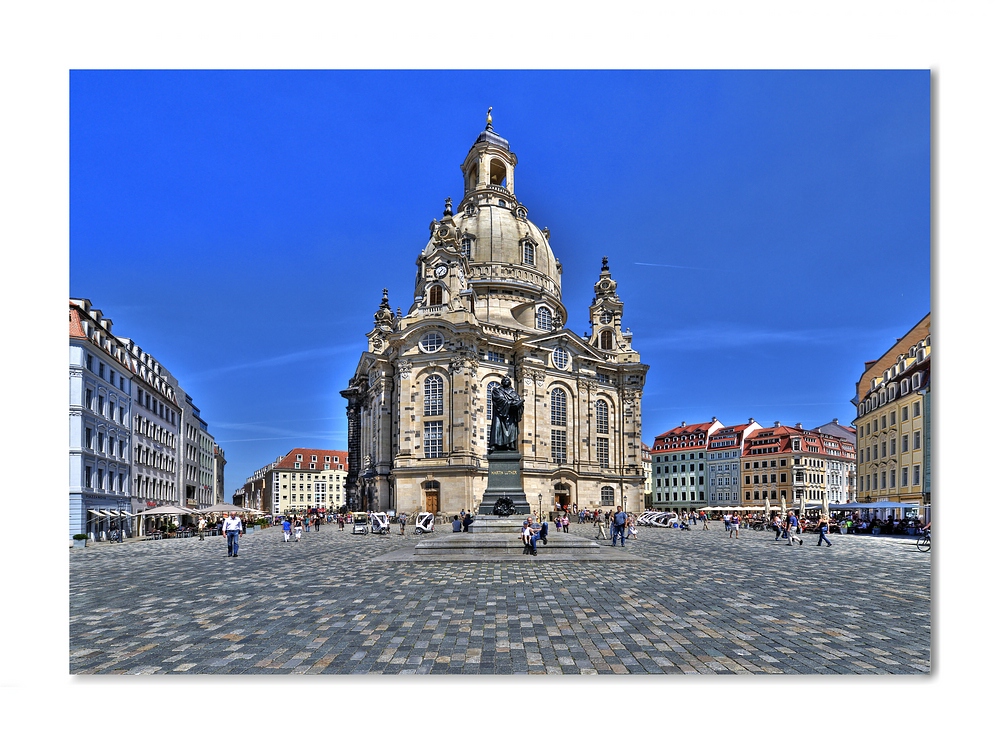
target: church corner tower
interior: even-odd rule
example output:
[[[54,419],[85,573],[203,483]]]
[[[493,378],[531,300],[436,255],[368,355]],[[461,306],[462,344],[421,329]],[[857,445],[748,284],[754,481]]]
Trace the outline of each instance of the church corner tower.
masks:
[[[510,374],[526,406],[520,434],[525,489],[534,508],[540,493],[543,513],[562,505],[589,508],[627,504],[639,509],[643,482],[639,405],[647,368],[631,346],[631,332],[622,329],[623,306],[605,257],[590,311],[590,335],[584,339],[569,329],[561,288],[562,266],[551,250],[549,229],[536,227],[514,189],[517,159],[508,142],[493,129],[492,110],[461,164],[462,195],[456,206],[449,196],[439,216],[430,221],[428,239],[416,257],[413,298],[407,313],[391,312],[386,289],[350,386],[341,393],[348,401],[349,495],[355,508],[453,514],[464,508],[474,512],[486,486],[492,388]]]

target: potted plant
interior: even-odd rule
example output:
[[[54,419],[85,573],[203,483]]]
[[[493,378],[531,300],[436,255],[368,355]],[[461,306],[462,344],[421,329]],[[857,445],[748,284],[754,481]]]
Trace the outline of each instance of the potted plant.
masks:
[[[79,533],[72,536],[73,542],[73,547],[86,547],[88,535],[83,533]]]

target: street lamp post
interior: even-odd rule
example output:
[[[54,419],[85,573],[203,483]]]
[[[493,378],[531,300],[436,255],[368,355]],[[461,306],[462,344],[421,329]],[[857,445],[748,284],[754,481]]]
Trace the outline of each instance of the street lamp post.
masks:
[[[540,523],[542,520],[542,503],[543,495],[539,492],[538,499],[539,504],[538,513],[538,517]]]

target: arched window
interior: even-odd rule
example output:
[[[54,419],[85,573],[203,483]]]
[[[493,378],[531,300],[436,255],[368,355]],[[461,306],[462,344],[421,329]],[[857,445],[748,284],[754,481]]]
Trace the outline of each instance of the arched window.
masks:
[[[543,330],[552,330],[552,314],[548,307],[541,307],[537,309],[536,318],[536,328]]]
[[[567,417],[566,412],[566,403],[567,399],[566,392],[560,388],[554,388],[550,395],[551,419],[551,425],[558,426],[566,426]]]
[[[602,400],[598,400],[595,405],[597,434],[607,434],[609,425],[608,420],[608,405],[606,401]]]
[[[494,158],[490,163],[490,184],[505,187],[507,183],[507,168],[504,162],[498,158]]]
[[[523,255],[522,261],[524,264],[534,266],[535,264],[535,247],[533,243],[527,240],[522,243]]]
[[[472,244],[472,239],[469,237],[463,237],[461,244],[461,255],[467,259],[471,260]]]
[[[552,428],[550,432],[550,444],[552,461],[556,463],[567,463],[567,433],[566,429],[567,423],[567,395],[564,389],[554,388],[550,395],[551,422]]]
[[[492,445],[491,436],[492,438],[492,420],[493,416],[492,407],[492,393],[494,388],[498,387],[500,383],[493,381],[488,383],[486,389],[486,419],[487,441],[488,445]]]
[[[604,330],[600,332],[599,341],[599,347],[603,350],[611,350],[613,347],[613,332],[610,330]]]
[[[430,376],[425,380],[424,387],[424,416],[443,416],[444,408],[443,394],[444,388],[443,378],[439,375],[435,374]]]
[[[442,287],[438,285],[435,285],[430,288],[429,295],[429,305],[434,306],[443,304],[443,292]]]

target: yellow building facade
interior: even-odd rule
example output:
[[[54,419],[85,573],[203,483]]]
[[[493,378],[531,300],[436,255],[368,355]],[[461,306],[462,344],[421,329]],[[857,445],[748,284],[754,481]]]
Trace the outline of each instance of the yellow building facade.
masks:
[[[857,429],[857,489],[859,502],[890,501],[916,505],[929,503],[930,495],[927,480],[929,476],[929,410],[931,339],[931,315],[929,314],[885,352],[878,360],[866,362],[864,373],[857,383],[857,395],[853,400],[858,414],[853,423]]]

